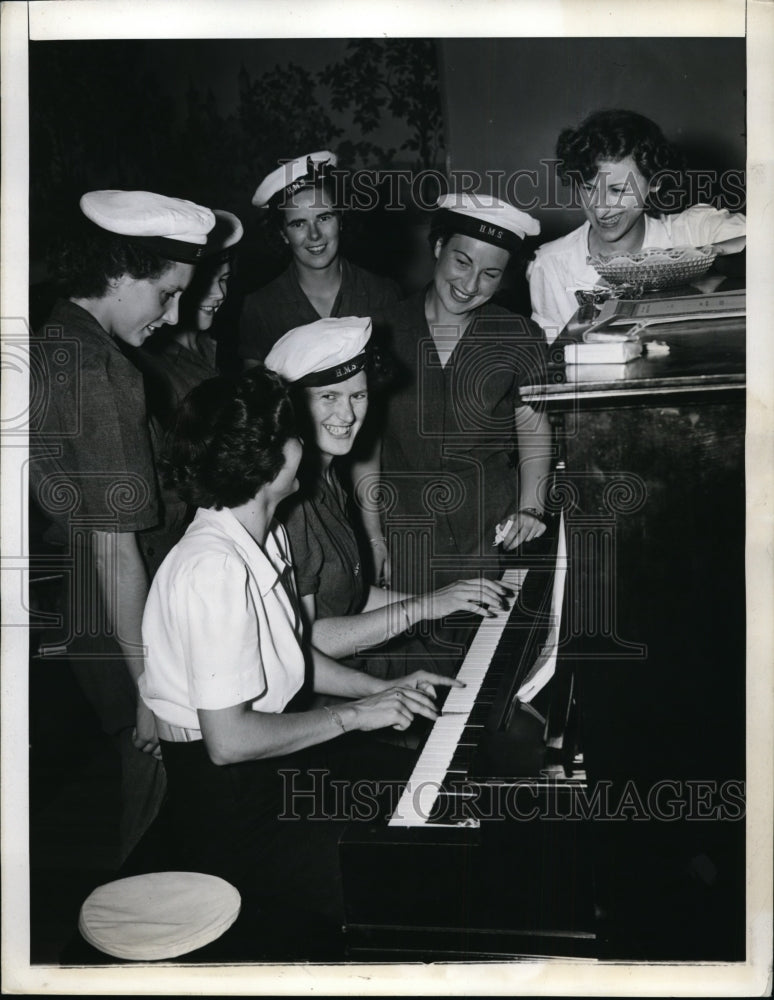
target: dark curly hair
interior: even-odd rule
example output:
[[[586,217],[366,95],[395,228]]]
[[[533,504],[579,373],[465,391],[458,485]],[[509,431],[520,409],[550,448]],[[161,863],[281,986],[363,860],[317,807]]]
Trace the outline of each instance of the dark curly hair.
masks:
[[[100,298],[105,295],[110,281],[128,275],[135,279],[157,279],[174,265],[172,261],[120,235],[108,232],[81,216],[70,221],[67,227],[67,234],[56,241],[49,251],[48,264],[59,293],[65,297]]]
[[[592,181],[596,175],[599,162],[604,160],[616,162],[631,156],[644,178],[649,181],[661,173],[663,182],[673,189],[681,184],[684,161],[680,152],[666,139],[658,125],[648,118],[636,112],[618,109],[593,112],[576,128],[565,128],[559,135],[556,146],[556,156],[561,161],[557,166],[558,175],[564,184]]]
[[[453,220],[448,212],[442,211],[434,211],[430,218],[430,226],[427,237],[428,244],[432,253],[434,253],[436,244],[440,240],[442,244],[447,243],[457,232],[453,224]]]
[[[237,379],[221,376],[205,381],[190,391],[181,403],[161,461],[162,475],[165,485],[177,492],[180,498],[192,506],[218,509],[239,506],[254,497],[262,486],[272,481],[284,465],[283,447],[288,440],[297,435],[296,417],[283,379],[258,365]]]

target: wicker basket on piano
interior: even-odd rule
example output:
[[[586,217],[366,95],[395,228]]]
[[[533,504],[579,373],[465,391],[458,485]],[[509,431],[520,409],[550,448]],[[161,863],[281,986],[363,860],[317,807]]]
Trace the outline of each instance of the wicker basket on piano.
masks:
[[[586,261],[613,286],[629,285],[642,290],[669,288],[679,286],[704,274],[716,259],[717,251],[711,246],[704,247],[646,248],[636,252],[589,256]]]

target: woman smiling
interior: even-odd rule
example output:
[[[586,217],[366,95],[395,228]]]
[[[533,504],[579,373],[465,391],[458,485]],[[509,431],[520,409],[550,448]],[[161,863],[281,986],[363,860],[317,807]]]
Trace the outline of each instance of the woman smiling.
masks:
[[[350,499],[340,481],[336,465],[350,453],[367,416],[369,389],[384,383],[384,363],[379,351],[371,345],[371,320],[366,318],[326,319],[288,332],[269,353],[266,364],[291,382],[305,443],[301,492],[286,505],[283,515],[290,538],[299,586],[315,646],[333,657],[360,657],[356,666],[379,676],[399,676],[411,670],[391,666],[388,655],[368,655],[368,651],[423,621],[439,619],[459,611],[469,611],[484,617],[491,615],[490,607],[502,607],[509,591],[499,583],[482,579],[457,580],[437,591],[416,595],[386,590],[366,584],[353,522]]]
[[[389,279],[375,275],[349,262],[340,252],[342,217],[335,195],[333,172],[337,165],[337,157],[330,151],[318,151],[283,164],[265,177],[255,192],[252,203],[263,213],[265,220],[291,252],[291,263],[279,277],[246,298],[239,328],[239,353],[247,367],[264,359],[278,339],[290,329],[332,316],[374,316],[399,300],[399,287]]]
[[[163,790],[163,773],[151,756],[159,750],[153,716],[136,696],[135,685],[143,669],[140,621],[149,583],[137,540],[141,532],[159,523],[159,503],[141,373],[135,365],[137,350],[160,325],[177,323],[180,296],[189,283],[215,221],[210,210],[182,200],[146,192],[92,191],[80,198],[81,218],[75,221],[51,260],[63,295],[33,345],[49,381],[43,407],[33,421],[32,436],[40,435],[38,456],[30,468],[32,495],[49,525],[47,539],[72,560],[71,584],[63,596],[65,633],[61,645],[105,732],[112,736],[122,756],[123,798],[121,854],[133,847],[157,809]]]
[[[197,385],[180,405],[164,468],[169,482],[198,511],[183,538],[172,550],[153,580],[143,618],[143,638],[147,647],[147,667],[140,683],[141,695],[156,718],[169,784],[166,812],[174,867],[226,877],[239,891],[245,904],[253,899],[269,932],[290,942],[292,958],[308,958],[317,941],[302,937],[300,920],[310,917],[321,930],[331,918],[338,932],[343,922],[336,848],[348,810],[339,796],[334,814],[324,811],[326,792],[314,775],[340,773],[350,782],[379,778],[378,766],[391,781],[404,777],[408,761],[402,754],[386,754],[362,734],[387,727],[405,731],[416,715],[436,719],[435,686],[456,683],[423,671],[394,684],[347,668],[305,644],[286,532],[273,516],[278,503],[298,489],[297,472],[302,453],[293,407],[283,380],[259,365],[236,381],[220,377]],[[295,699],[306,686],[318,694],[337,697],[337,705],[303,710]],[[259,933],[250,943],[252,955],[275,958]]]
[[[682,186],[682,157],[654,121],[632,111],[614,109],[594,112],[576,128],[563,129],[557,141],[558,174],[563,183],[572,186],[578,195],[586,223],[566,235],[541,246],[528,269],[533,320],[542,327],[549,342],[554,340],[579,306],[575,292],[607,284],[588,261],[590,255],[628,253],[651,247],[700,247],[711,243],[720,255],[740,253],[745,247],[746,217],[706,204],[696,204],[676,212],[685,198]],[[670,214],[660,213],[659,206],[672,209]]]
[[[369,534],[385,561],[387,579],[398,591],[423,592],[458,577],[499,576],[501,552],[511,552],[545,532],[544,495],[551,457],[551,440],[547,418],[521,402],[519,385],[543,382],[544,362],[540,331],[527,321],[489,303],[499,287],[512,254],[519,249],[525,236],[538,234],[540,225],[531,217],[494,197],[450,194],[441,197],[428,239],[436,262],[431,285],[389,312],[385,318],[391,333],[390,347],[402,369],[396,389],[389,397],[383,434],[380,487],[369,492],[382,506],[383,528],[371,504]],[[434,669],[454,671],[459,663],[460,646],[439,630],[428,645],[439,656]]]
[[[146,345],[143,354],[144,366],[153,388],[149,401],[153,414],[165,428],[169,426],[177,406],[187,392],[202,381],[218,374],[216,359],[217,344],[211,333],[215,318],[226,300],[234,259],[243,231],[241,221],[230,212],[214,210],[215,225],[208,235],[207,242],[190,284],[181,300],[177,324],[162,331]]]
[[[215,225],[208,235],[204,253],[196,268],[192,281],[181,299],[177,326],[164,328],[137,352],[136,358],[144,373],[154,455],[157,460],[162,454],[165,435],[172,425],[178,405],[189,391],[201,382],[218,374],[216,341],[210,334],[215,317],[225,301],[237,246],[243,234],[242,222],[232,213],[215,209]],[[156,529],[143,532],[139,540],[148,571],[152,577],[169,551],[180,539],[192,513],[181,499],[161,485],[163,523]]]

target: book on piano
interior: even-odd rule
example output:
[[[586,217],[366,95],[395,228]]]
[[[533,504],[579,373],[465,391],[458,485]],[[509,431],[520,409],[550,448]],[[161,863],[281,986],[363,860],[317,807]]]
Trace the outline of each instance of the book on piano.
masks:
[[[574,343],[565,345],[564,350],[565,363],[570,367],[588,365],[623,365],[642,355],[643,345],[639,340],[626,340],[610,339],[612,340],[587,343]]]
[[[623,325],[651,325],[680,322],[697,319],[721,319],[746,316],[746,293],[745,289],[701,294],[658,298],[650,297],[639,299],[609,299],[603,304],[594,325],[618,326]]]

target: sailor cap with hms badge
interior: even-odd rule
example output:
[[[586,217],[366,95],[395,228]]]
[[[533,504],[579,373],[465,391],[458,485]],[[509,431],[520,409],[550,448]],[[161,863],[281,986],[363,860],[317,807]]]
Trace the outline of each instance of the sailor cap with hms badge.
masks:
[[[252,204],[259,208],[266,208],[272,200],[284,200],[306,187],[312,186],[328,170],[336,167],[338,161],[335,154],[327,150],[323,150],[308,154],[283,164],[264,178],[259,185],[252,199]]]
[[[329,317],[292,329],[277,341],[265,359],[265,365],[290,382],[305,386],[323,386],[346,380],[365,368],[367,361],[366,347],[371,335],[372,323],[369,317]]]
[[[457,232],[511,251],[517,250],[525,237],[540,234],[540,223],[531,216],[494,196],[461,192],[442,195],[437,204],[438,210],[447,214],[447,220]]]
[[[80,200],[81,211],[92,222],[106,231],[123,236],[154,251],[167,259],[184,263],[195,263],[205,254],[208,234],[215,224],[215,215],[208,209],[189,201],[143,191],[100,190],[85,193]]]

